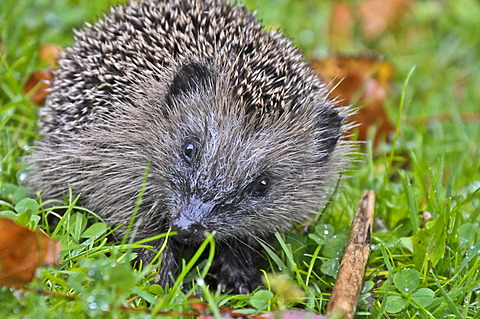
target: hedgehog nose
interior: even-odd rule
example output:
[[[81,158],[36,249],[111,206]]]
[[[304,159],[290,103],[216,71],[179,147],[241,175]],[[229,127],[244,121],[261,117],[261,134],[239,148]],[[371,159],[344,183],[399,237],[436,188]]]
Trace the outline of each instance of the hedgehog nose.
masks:
[[[205,238],[204,234],[206,230],[203,222],[210,213],[214,205],[209,202],[205,202],[193,195],[186,204],[180,208],[178,215],[172,222],[172,230],[177,232],[176,239],[186,244],[191,243],[200,242]]]
[[[195,243],[201,241],[204,237],[204,233],[206,229],[202,226],[189,220],[183,216],[180,216],[177,220],[172,223],[172,230],[177,232],[177,236],[175,236],[177,240],[184,244]]]

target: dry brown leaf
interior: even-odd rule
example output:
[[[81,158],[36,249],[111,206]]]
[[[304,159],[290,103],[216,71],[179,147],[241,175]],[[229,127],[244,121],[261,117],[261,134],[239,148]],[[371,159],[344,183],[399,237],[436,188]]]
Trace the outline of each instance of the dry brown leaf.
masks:
[[[200,300],[198,297],[194,296],[189,296],[188,299],[190,303],[190,307],[195,310],[199,312],[204,312],[208,310],[209,308],[208,304],[205,302]]]
[[[24,87],[24,92],[30,99],[30,100],[39,105],[42,105],[45,101],[45,99],[48,94],[47,90],[53,86],[49,83],[53,78],[53,74],[51,70],[45,69],[47,70],[42,70],[33,72],[28,79]]]
[[[39,52],[39,57],[40,61],[47,65],[50,69],[39,70],[32,73],[25,84],[23,92],[36,104],[41,105],[44,103],[45,99],[48,94],[47,90],[51,87],[50,81],[53,80],[53,76],[52,69],[56,69],[58,65],[57,62],[60,57],[62,49],[60,46],[53,44],[45,44],[40,47]]]
[[[393,74],[393,67],[387,62],[374,57],[347,57],[334,56],[312,61],[311,64],[315,68],[315,72],[332,85],[333,89],[330,94],[334,98],[339,100],[341,105],[354,105],[363,107],[351,118],[354,122],[358,123],[359,140],[366,140],[368,129],[374,125],[378,125],[377,135],[374,137],[376,142],[380,137],[385,136],[394,131],[394,127],[390,122],[384,109],[383,102],[390,88],[390,84]]]
[[[50,68],[55,69],[57,66],[57,62],[60,57],[62,51],[61,47],[55,44],[48,43],[42,45],[39,50],[39,57],[40,61],[44,63]]]
[[[60,244],[39,231],[32,231],[15,223],[9,219],[0,217],[0,285],[4,285],[13,287],[17,287],[30,281],[33,279],[36,269],[42,266],[58,265],[60,257]]]
[[[375,40],[388,29],[397,24],[397,23],[406,11],[407,12],[411,5],[410,0],[365,0],[360,3],[359,6],[360,23],[361,31],[364,37],[369,40]]]

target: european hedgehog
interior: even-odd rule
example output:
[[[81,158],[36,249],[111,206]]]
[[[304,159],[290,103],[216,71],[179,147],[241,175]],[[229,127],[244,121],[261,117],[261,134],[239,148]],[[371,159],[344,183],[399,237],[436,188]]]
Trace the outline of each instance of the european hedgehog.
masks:
[[[214,232],[217,249],[212,268],[221,287],[245,294],[262,283],[256,259],[259,241],[265,241],[274,232],[287,230],[295,223],[303,221],[323,205],[344,166],[349,147],[341,138],[346,126],[346,110],[339,108],[328,97],[328,88],[311,70],[299,51],[279,31],[265,31],[254,15],[240,5],[232,5],[226,0],[132,0],[125,6],[116,6],[97,23],[75,32],[75,44],[66,50],[59,62],[51,92],[40,112],[40,140],[27,160],[30,167],[29,185],[35,190],[43,190],[43,198],[58,198],[70,188],[80,196],[80,203],[101,216],[115,227],[129,220],[140,192],[144,191],[136,219],[137,239],[150,237],[172,229],[178,233],[169,240],[162,256],[160,283],[167,284],[175,272],[177,255],[182,247],[199,245],[207,232]],[[153,252],[145,251],[139,255],[146,262],[153,258]],[[159,249],[164,242],[154,242],[154,248]]]

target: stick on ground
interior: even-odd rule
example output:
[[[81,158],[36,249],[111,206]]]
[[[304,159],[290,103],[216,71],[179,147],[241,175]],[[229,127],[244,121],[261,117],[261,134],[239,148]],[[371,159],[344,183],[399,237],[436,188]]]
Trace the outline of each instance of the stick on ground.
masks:
[[[359,205],[357,213],[354,219],[351,233],[345,249],[344,256],[342,260],[336,282],[334,286],[331,299],[327,307],[327,315],[331,318],[353,318],[355,311],[358,298],[362,288],[365,269],[370,253],[370,243],[373,219],[375,199],[375,192],[371,190],[366,190],[363,195]]]

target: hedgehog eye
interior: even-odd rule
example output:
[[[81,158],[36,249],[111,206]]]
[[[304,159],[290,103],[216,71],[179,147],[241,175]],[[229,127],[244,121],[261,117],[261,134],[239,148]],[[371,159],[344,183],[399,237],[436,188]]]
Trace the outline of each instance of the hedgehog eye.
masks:
[[[261,174],[255,181],[250,184],[250,188],[251,192],[254,196],[264,196],[270,188],[270,183],[271,185],[270,178],[265,174]]]
[[[190,163],[191,162],[192,162],[195,156],[196,150],[197,149],[196,144],[195,142],[190,140],[185,143],[183,149],[183,155],[185,160]]]

